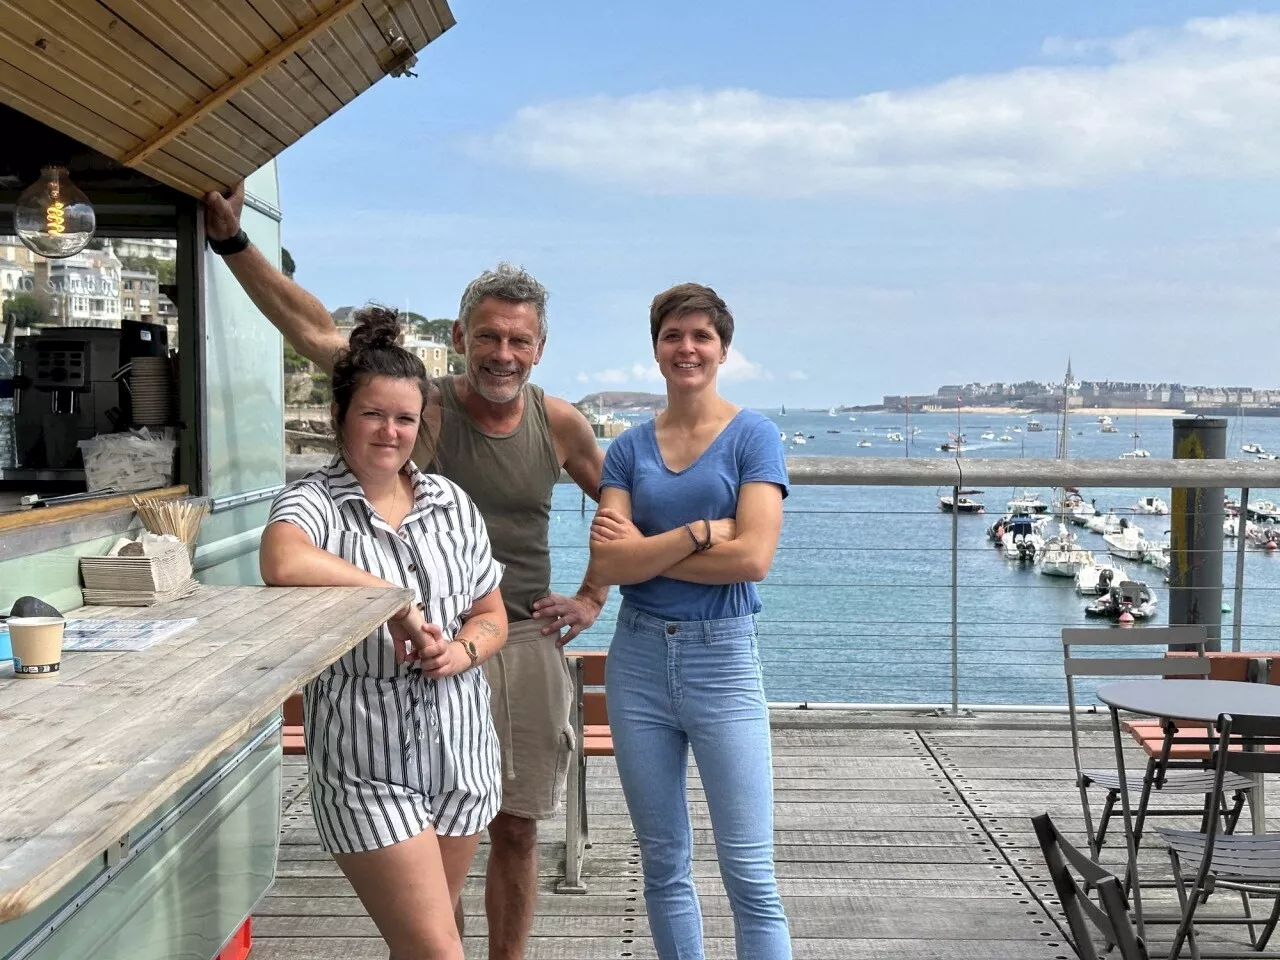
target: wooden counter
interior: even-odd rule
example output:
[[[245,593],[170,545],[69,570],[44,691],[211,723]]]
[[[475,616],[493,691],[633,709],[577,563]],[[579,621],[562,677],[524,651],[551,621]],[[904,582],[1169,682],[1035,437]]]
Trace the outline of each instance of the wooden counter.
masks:
[[[10,666],[0,667],[0,923],[20,917],[57,892],[221,754],[278,710],[284,700],[389,618],[411,596],[406,590],[345,587],[301,588],[203,586],[191,599],[149,608],[86,607],[68,614],[68,618],[198,619],[197,625],[142,652],[66,652],[60,680],[16,680]]]
[[[95,498],[65,504],[36,508],[16,509],[6,513],[0,513],[0,535],[44,524],[71,521],[124,509],[133,510],[132,500],[136,496],[167,500],[187,495],[189,489],[184,485],[178,485],[132,494],[115,494],[105,493]]]

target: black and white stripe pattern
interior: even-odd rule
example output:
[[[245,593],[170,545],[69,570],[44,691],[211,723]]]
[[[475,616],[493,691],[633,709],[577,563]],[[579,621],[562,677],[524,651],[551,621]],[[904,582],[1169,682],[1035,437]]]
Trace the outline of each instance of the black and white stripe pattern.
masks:
[[[476,668],[438,682],[424,678],[416,665],[396,665],[389,631],[383,626],[319,676],[304,691],[306,734],[313,811],[323,846],[331,852],[357,852],[380,848],[410,838],[431,825],[439,835],[464,836],[482,831],[500,807],[501,756],[491,717],[489,688],[482,671]],[[284,521],[298,526],[318,546],[382,578],[412,590],[428,621],[439,624],[446,638],[452,637],[473,601],[498,587],[503,567],[493,559],[483,519],[471,499],[452,481],[407,466],[414,488],[414,506],[396,532],[376,513],[340,456],[327,467],[291,485],[274,501],[268,522]]]

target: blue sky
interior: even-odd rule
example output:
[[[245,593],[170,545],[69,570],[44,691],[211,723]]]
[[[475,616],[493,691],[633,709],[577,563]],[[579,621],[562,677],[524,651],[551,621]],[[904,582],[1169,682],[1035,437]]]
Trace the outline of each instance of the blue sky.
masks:
[[[733,354],[722,375],[722,393],[749,405],[866,403],[886,393],[930,391],[941,382],[1059,378],[1069,354],[1079,377],[1277,386],[1280,258],[1280,2],[1241,8],[1211,2],[794,2],[652,0],[644,4],[452,0],[458,24],[419,56],[418,78],[386,79],[281,156],[285,240],[299,266],[298,279],[331,307],[378,298],[432,316],[453,316],[466,281],[500,258],[524,264],[551,290],[549,342],[536,382],[571,400],[598,389],[660,390],[647,337],[647,306],[654,293],[684,279],[709,283],[726,299],[738,319]]]

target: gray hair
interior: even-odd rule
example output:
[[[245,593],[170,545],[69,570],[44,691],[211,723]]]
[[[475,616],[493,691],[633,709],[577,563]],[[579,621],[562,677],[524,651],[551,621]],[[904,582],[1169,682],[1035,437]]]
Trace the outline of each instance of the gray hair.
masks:
[[[530,304],[535,307],[539,322],[539,338],[545,341],[547,333],[546,309],[547,291],[534,277],[521,267],[500,261],[494,269],[485,271],[467,286],[460,301],[458,321],[464,330],[468,327],[470,317],[485,298],[492,297],[514,304]]]

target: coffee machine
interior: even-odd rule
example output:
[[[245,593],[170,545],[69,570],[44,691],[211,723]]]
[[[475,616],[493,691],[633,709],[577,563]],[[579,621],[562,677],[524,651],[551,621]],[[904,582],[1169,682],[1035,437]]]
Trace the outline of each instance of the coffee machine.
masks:
[[[115,376],[120,366],[121,330],[106,328],[49,327],[15,341],[15,436],[19,471],[35,470],[69,479],[81,473],[83,463],[76,443],[94,436],[122,429],[125,420],[120,408],[120,389]]]

